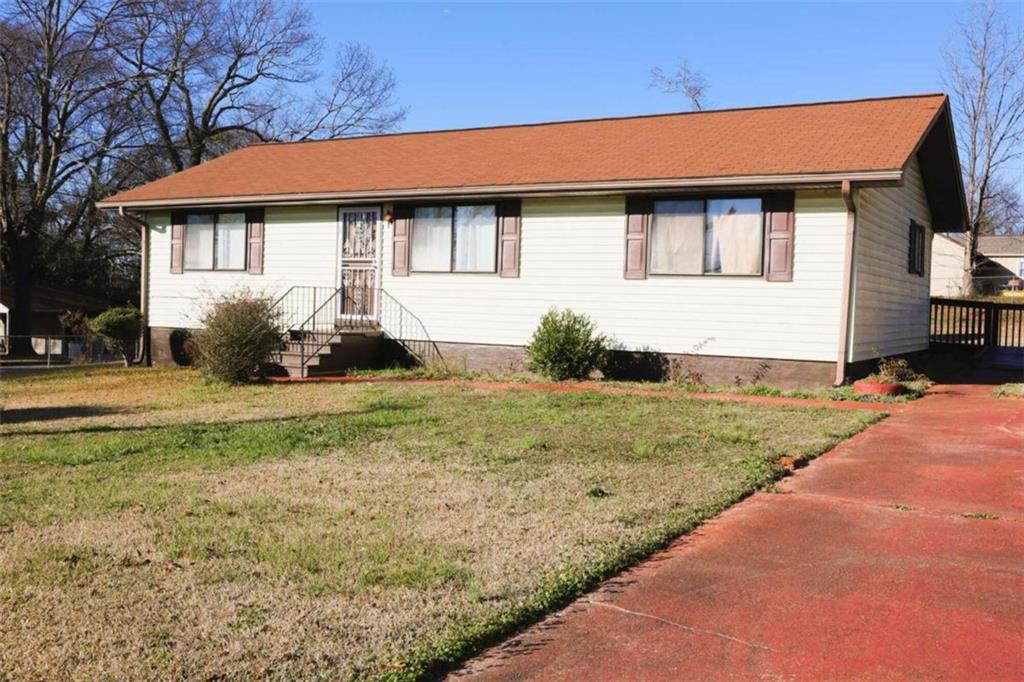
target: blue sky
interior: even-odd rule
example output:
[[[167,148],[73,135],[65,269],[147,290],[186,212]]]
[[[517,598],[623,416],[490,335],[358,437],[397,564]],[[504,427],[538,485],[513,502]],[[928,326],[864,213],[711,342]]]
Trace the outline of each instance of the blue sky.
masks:
[[[711,87],[708,98],[714,108],[942,91],[940,51],[968,7],[961,3],[935,3],[553,4],[418,4],[312,2],[308,3],[328,44],[358,39],[393,67],[399,82],[398,99],[410,109],[403,131],[675,111],[687,108],[682,98],[648,88],[651,67],[672,68],[681,57],[703,72]],[[1024,2],[1003,5],[1014,18],[1022,21]]]

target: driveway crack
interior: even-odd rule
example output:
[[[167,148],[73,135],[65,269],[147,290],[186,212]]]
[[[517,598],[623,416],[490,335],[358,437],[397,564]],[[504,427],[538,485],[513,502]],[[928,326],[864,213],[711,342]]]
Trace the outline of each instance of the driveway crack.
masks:
[[[691,633],[711,636],[743,645],[755,649],[765,651],[775,651],[775,649],[756,643],[732,636],[726,633],[701,628],[687,625],[674,621],[650,614],[625,608],[611,603],[594,601],[593,605],[611,609],[631,615],[656,621]]]

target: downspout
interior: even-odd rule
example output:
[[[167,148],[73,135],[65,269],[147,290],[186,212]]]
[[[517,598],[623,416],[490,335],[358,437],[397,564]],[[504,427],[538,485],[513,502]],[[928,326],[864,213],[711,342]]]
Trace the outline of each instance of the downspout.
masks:
[[[149,232],[148,225],[144,219],[129,215],[121,205],[118,209],[119,215],[138,226],[141,234],[140,245],[140,302],[139,309],[142,314],[144,323],[143,332],[136,355],[135,361],[141,364],[148,364],[149,354],[148,293]]]
[[[854,189],[851,180],[843,180],[841,186],[841,194],[847,210],[847,220],[845,238],[843,284],[840,311],[841,309],[838,350],[835,374],[835,385],[841,385],[846,377],[846,360],[851,341],[851,321],[854,317],[853,305],[856,279],[854,263],[855,251],[856,217],[856,207],[853,195]]]

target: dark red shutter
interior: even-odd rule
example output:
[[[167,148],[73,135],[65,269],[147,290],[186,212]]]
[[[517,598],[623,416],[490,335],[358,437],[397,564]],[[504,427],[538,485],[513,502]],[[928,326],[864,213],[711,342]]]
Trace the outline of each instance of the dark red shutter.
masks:
[[[499,238],[499,261],[498,268],[500,277],[509,278],[519,278],[520,270],[521,236],[521,200],[508,200],[498,204]]]
[[[650,198],[634,197],[626,197],[626,230],[624,275],[625,279],[645,279],[647,275],[647,250],[648,228],[650,217],[653,212],[653,202]]]
[[[247,230],[247,252],[248,274],[262,275],[264,262],[264,240],[265,233],[264,212],[262,208],[246,210]]]
[[[792,281],[793,275],[795,222],[794,215],[794,204],[795,198],[793,192],[780,192],[765,195],[764,202],[766,238],[765,249],[765,275],[767,280],[775,282]]]
[[[393,232],[393,253],[392,276],[409,276],[410,243],[413,215],[413,207],[409,205],[395,205],[392,212],[394,221]]]
[[[178,211],[173,211],[171,215],[170,238],[170,254],[171,258],[170,269],[171,274],[183,274],[184,248],[184,242],[186,214]]]

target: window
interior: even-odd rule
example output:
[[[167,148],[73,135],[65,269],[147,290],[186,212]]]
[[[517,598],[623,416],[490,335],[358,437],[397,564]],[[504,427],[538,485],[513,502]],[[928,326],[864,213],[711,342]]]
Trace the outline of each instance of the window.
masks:
[[[733,197],[687,200],[655,201],[651,225],[650,244],[650,274],[680,274],[689,275],[712,274],[758,276],[762,273],[763,227],[762,199],[758,197]]]
[[[497,256],[497,213],[494,205],[461,205],[457,206],[424,206],[415,208],[411,242],[411,270],[421,272],[496,272]]]
[[[924,262],[925,254],[925,227],[915,221],[911,220],[909,228],[908,269],[909,273],[923,276],[925,271],[925,266]]]
[[[187,216],[184,243],[184,270],[244,270],[246,253],[246,219],[244,213],[226,213],[222,214],[191,214]]]

